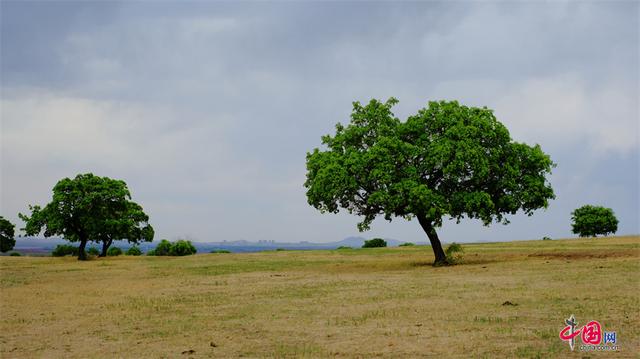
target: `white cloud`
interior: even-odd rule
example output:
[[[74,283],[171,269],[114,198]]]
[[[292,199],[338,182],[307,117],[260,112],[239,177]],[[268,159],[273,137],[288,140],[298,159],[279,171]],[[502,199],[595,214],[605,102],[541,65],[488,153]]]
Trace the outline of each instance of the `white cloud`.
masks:
[[[637,150],[639,144],[638,123],[638,100],[632,89],[625,90],[625,86],[614,83],[603,83],[599,88],[588,91],[587,87],[577,78],[572,75],[552,78],[532,79],[526,81],[508,93],[499,96],[495,103],[496,116],[508,127],[516,140],[535,143],[545,143],[558,147],[563,143],[578,143],[583,142],[595,151],[614,151],[624,153]]]

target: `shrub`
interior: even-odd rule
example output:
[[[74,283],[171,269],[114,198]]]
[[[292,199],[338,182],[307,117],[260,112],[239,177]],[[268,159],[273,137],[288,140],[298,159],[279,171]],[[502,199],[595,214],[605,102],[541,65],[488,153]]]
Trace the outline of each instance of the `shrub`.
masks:
[[[464,252],[464,251],[463,247],[459,244],[454,242],[449,245],[445,251],[445,254],[449,263],[453,264],[461,262]]]
[[[376,238],[369,240],[365,240],[364,244],[363,244],[362,248],[368,248],[385,247],[387,246],[387,242],[384,240],[380,238]]]
[[[154,252],[154,255],[159,256],[166,256],[170,255],[170,253],[172,245],[168,240],[164,239],[157,245],[157,246]]]
[[[120,248],[116,247],[110,247],[107,252],[107,255],[110,256],[118,256],[123,254],[123,252]]]
[[[57,245],[52,252],[52,256],[57,257],[62,257],[67,255],[71,255],[75,256],[78,255],[78,247],[77,247],[70,245],[64,244],[60,244],[62,245]]]
[[[541,239],[544,240],[552,240],[550,237],[546,236],[545,236]]]
[[[170,256],[184,256],[194,254],[198,252],[191,242],[186,240],[179,240],[171,245],[169,253]]]
[[[406,242],[399,245],[401,247],[414,246],[415,244],[410,242]]]
[[[231,253],[231,252],[227,250],[222,250],[222,249],[220,250],[213,250],[209,253]]]
[[[100,255],[100,250],[98,248],[94,247],[89,247],[87,251],[87,254],[96,256]]]
[[[572,212],[572,229],[573,233],[577,234],[581,237],[586,237],[591,236],[595,237],[599,234],[603,235],[612,234],[617,231],[618,221],[612,209],[599,206],[586,205],[577,209]]]
[[[14,252],[10,253],[10,256],[20,256],[22,255],[18,252]]]
[[[139,256],[143,253],[142,252],[139,247],[135,246],[132,246],[127,250],[125,254],[131,256]]]
[[[173,243],[172,243],[165,239],[163,239],[156,247],[155,249],[147,252],[147,255],[152,256],[182,256],[194,254],[198,251],[191,242],[187,240],[179,240]]]
[[[348,246],[338,246],[340,247],[336,248],[338,250],[349,249],[353,249],[352,247]]]
[[[276,251],[286,251],[286,249],[284,248],[277,248]]]

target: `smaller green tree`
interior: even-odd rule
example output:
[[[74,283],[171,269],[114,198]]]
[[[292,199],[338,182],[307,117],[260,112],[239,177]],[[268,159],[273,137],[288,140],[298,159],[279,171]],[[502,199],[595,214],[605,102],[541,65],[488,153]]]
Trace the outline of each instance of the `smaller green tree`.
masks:
[[[14,228],[15,230],[15,225],[0,215],[0,252],[7,252],[13,249],[16,243],[14,235],[15,235]]]
[[[368,248],[385,247],[387,246],[387,242],[384,240],[380,238],[376,238],[369,240],[365,240],[364,244],[363,244],[362,248]]]
[[[598,234],[602,235],[613,234],[617,231],[619,222],[611,208],[607,208],[602,206],[585,205],[572,211],[572,229],[573,233],[577,234],[581,237],[597,237]]]
[[[44,207],[29,205],[30,215],[18,214],[25,224],[23,229],[28,236],[35,236],[43,232],[45,237],[60,236],[70,242],[79,242],[78,252],[78,260],[87,260],[85,248],[88,242],[103,242],[103,250],[100,255],[105,255],[108,248],[114,240],[125,239],[132,243],[137,243],[141,241],[152,241],[154,233],[153,229],[148,223],[148,216],[142,211],[142,207],[130,201],[131,195],[124,181],[103,177],[96,176],[91,173],[77,175],[74,179],[65,178],[57,182],[53,189],[52,200]]]

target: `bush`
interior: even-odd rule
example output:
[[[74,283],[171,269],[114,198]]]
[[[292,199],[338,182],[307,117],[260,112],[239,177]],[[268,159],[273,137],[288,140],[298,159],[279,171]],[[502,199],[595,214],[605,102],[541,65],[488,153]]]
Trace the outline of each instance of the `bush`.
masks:
[[[107,252],[107,256],[118,256],[123,254],[123,252],[120,248],[116,247],[110,247]]]
[[[340,247],[336,248],[338,250],[349,249],[353,249],[352,247],[348,246],[338,246]]]
[[[166,256],[170,255],[170,253],[172,245],[168,240],[164,239],[157,245],[157,246],[154,252],[154,255],[159,256]]]
[[[10,256],[20,256],[22,255],[18,252],[14,252],[10,253]]]
[[[96,256],[100,255],[100,250],[98,248],[94,247],[89,247],[87,251],[87,254]]]
[[[549,237],[546,236],[541,239],[543,240],[553,240]]]
[[[191,242],[187,240],[179,240],[173,243],[172,243],[165,239],[163,239],[156,247],[155,249],[147,252],[147,256],[184,256],[194,254],[198,251]]]
[[[72,246],[73,245],[60,244],[62,245],[57,245],[52,252],[52,256],[57,257],[62,257],[68,255],[78,256],[78,247]]]
[[[276,251],[286,251],[286,249],[284,248],[277,248]]]
[[[171,245],[169,253],[170,256],[184,256],[194,254],[198,252],[191,242],[186,240],[179,240]],[[157,251],[159,249],[156,249],[156,253]]]
[[[612,209],[599,206],[586,205],[577,209],[572,212],[572,229],[573,233],[577,234],[581,237],[587,237],[591,236],[595,237],[599,234],[604,235],[613,234],[617,231],[618,223],[619,223]]]
[[[464,253],[464,249],[461,245],[454,242],[454,243],[450,244],[445,251],[446,258],[449,263],[453,264],[461,262]]]
[[[362,248],[368,248],[385,247],[387,246],[387,242],[384,240],[380,238],[376,238],[369,240],[365,240],[364,244],[363,244]]]
[[[410,242],[406,242],[401,244],[398,246],[400,247],[415,246],[415,244]]]
[[[231,253],[231,252],[227,250],[222,250],[223,249],[219,250],[213,250],[209,252],[211,253]]]
[[[127,250],[125,254],[129,256],[139,256],[143,253],[142,252],[139,247],[135,246],[132,246]]]

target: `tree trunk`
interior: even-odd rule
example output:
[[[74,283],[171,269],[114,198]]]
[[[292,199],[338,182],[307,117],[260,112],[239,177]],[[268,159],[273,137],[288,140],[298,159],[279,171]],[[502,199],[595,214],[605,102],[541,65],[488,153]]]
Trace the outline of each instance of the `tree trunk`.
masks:
[[[431,221],[425,216],[420,216],[420,214],[417,218],[421,226],[427,235],[430,241],[432,249],[434,253],[435,259],[433,265],[438,266],[448,265],[450,264],[446,257],[436,231]]]
[[[87,240],[85,239],[81,239],[79,248],[78,249],[78,260],[87,260],[87,256],[85,251],[86,243],[87,245]]]
[[[103,244],[101,254],[100,253],[99,257],[106,257],[109,246],[111,245],[113,240],[111,239],[107,240],[103,240]]]

